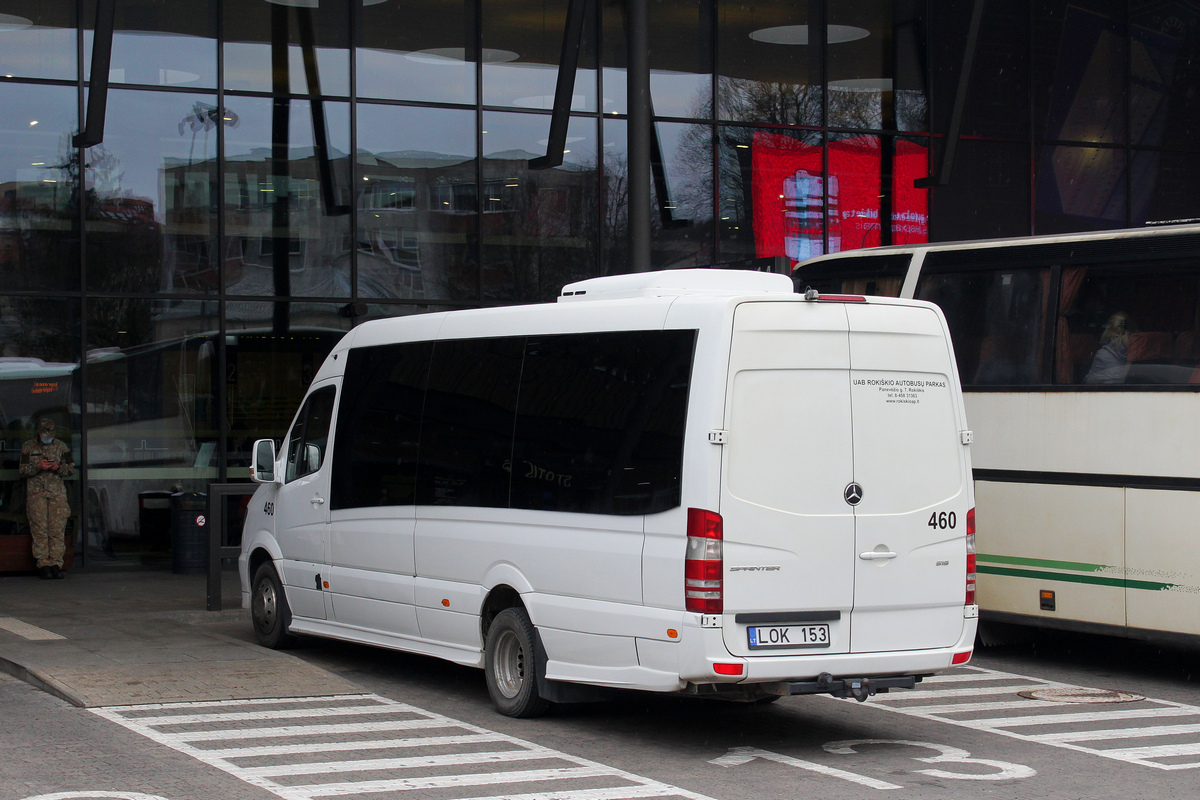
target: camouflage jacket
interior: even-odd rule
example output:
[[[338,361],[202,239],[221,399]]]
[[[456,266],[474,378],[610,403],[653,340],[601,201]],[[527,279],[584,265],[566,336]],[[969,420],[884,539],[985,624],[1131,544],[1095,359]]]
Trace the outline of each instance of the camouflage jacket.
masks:
[[[75,468],[70,447],[60,440],[56,439],[49,445],[42,444],[39,439],[35,438],[26,441],[22,447],[19,470],[21,476],[27,478],[27,494],[58,494],[66,492],[62,478],[74,475]],[[57,462],[57,470],[43,470],[40,463],[44,459]]]

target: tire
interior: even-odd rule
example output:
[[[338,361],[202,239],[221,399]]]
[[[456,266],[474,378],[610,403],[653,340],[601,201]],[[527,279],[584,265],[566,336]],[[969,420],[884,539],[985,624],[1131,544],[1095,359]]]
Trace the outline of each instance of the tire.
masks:
[[[521,718],[535,717],[544,713],[550,704],[538,694],[537,687],[535,644],[536,638],[535,629],[526,612],[520,608],[510,608],[501,612],[494,618],[488,631],[485,652],[485,674],[489,694],[497,710],[505,716]]]
[[[251,614],[255,635],[259,644],[270,649],[288,649],[296,644],[297,638],[288,631],[291,620],[291,614],[280,579],[272,563],[268,561],[257,569],[252,583],[251,600]]]

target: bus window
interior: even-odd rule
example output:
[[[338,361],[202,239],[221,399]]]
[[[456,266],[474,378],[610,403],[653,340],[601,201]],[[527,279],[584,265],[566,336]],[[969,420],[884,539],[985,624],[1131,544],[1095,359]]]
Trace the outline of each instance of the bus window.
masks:
[[[957,269],[930,269],[929,258],[917,288],[917,298],[937,303],[946,315],[953,342],[961,380],[964,385],[1026,385],[1044,383],[1045,310],[1048,300],[1049,268]]]
[[[810,287],[822,293],[868,295],[891,297],[899,297],[911,257],[910,253],[823,260],[808,265],[800,264],[793,272],[793,282],[797,293],[803,293]]]
[[[1187,384],[1200,382],[1200,347],[1197,342],[1200,325],[1200,265],[1193,262],[1149,266],[1145,262],[1115,265],[1064,267],[1061,272],[1055,351],[1055,383],[1098,385],[1127,384]]]

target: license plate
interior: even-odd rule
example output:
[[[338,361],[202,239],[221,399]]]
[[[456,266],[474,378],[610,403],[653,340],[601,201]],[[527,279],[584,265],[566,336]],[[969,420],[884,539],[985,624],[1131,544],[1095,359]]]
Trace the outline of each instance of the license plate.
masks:
[[[807,625],[773,626],[751,626],[747,628],[749,647],[753,649],[780,648],[830,647],[830,633],[828,624]]]

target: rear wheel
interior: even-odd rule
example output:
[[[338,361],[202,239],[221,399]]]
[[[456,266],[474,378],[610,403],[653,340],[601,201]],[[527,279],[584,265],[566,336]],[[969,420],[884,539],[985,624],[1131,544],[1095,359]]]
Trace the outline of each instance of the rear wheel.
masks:
[[[510,608],[498,613],[488,630],[485,652],[485,672],[489,694],[498,711],[507,716],[524,718],[540,716],[550,704],[538,694],[537,687],[535,655],[535,629],[526,612],[519,608]]]
[[[288,632],[291,619],[291,615],[280,579],[272,563],[268,561],[257,569],[252,583],[251,602],[251,614],[256,639],[262,646],[273,649],[286,649],[295,645],[297,638]]]

